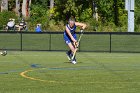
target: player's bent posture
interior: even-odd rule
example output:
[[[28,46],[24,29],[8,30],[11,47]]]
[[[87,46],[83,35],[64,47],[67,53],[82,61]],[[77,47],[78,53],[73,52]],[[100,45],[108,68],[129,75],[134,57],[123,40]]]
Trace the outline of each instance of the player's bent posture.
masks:
[[[70,61],[74,64],[76,64],[76,60],[75,56],[73,60],[71,60],[71,58],[73,54],[76,49],[76,45],[78,45],[77,42],[77,37],[75,31],[76,31],[76,27],[80,27],[80,29],[84,30],[86,28],[86,24],[78,22],[77,21],[76,23],[74,18],[70,18],[67,25],[66,24],[66,28],[64,32],[64,40],[65,42],[68,46],[70,50],[66,52],[67,56],[69,60]]]

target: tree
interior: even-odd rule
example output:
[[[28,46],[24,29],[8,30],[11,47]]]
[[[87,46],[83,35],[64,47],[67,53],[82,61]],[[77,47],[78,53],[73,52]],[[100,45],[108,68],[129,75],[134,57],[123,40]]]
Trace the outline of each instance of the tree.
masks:
[[[16,12],[19,17],[20,15],[21,11],[20,8],[20,4],[21,6],[20,0],[16,0]]]
[[[29,16],[31,10],[31,19],[38,22],[45,19],[47,17],[49,21],[46,22],[49,22],[53,20],[53,22],[57,23],[60,21],[67,22],[68,18],[71,16],[75,16],[77,21],[84,21],[91,24],[92,25],[97,23],[94,23],[97,18],[99,19],[98,22],[107,26],[107,25],[112,24],[119,27],[126,25],[127,19],[127,13],[124,9],[124,0],[32,0],[32,3],[31,0],[9,0],[9,8],[7,8],[11,11],[13,11],[13,7],[16,7],[16,11],[19,16],[19,12],[23,12],[21,13],[25,16]],[[139,8],[140,0],[136,0],[136,22],[139,23],[140,23],[140,19],[139,15],[140,15],[139,11],[140,7]],[[22,6],[22,10],[19,10],[21,9],[21,4]],[[1,1],[5,1],[7,0],[3,0]],[[98,16],[96,15],[97,13],[98,15]],[[38,17],[39,15],[40,19]],[[30,6],[31,3],[31,8]],[[89,22],[92,21],[94,22]],[[30,1],[30,5],[29,3]],[[23,6],[22,4],[23,2]],[[20,9],[18,8],[20,7]]]
[[[135,0],[135,18],[136,22],[135,20],[136,24],[139,24],[140,26],[140,0]]]
[[[30,15],[30,10],[31,0],[23,0],[22,7],[22,15],[25,17],[29,17]]]
[[[50,8],[51,10],[54,6],[54,0],[50,0]]]
[[[8,0],[1,0],[1,12],[5,10],[8,10]]]
[[[59,0],[61,1],[58,0],[56,2],[55,0],[56,7],[55,5],[56,11],[56,13],[57,11],[59,15],[56,17],[60,20],[66,20],[71,16],[75,16],[77,20],[80,20],[80,16],[83,11],[88,8],[89,8],[89,5],[87,4],[89,4],[87,0],[86,1],[84,0]]]
[[[49,3],[50,0],[32,0],[32,4],[35,5],[40,5],[45,8],[48,9],[49,5],[48,7]]]

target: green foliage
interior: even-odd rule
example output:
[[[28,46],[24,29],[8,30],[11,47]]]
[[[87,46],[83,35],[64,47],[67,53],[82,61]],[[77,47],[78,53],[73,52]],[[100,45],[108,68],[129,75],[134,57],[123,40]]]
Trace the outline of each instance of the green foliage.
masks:
[[[8,10],[12,11],[16,6],[16,4],[15,6],[16,0],[9,0],[8,3]]]
[[[0,29],[2,29],[4,25],[6,25],[10,18],[18,19],[17,18],[17,17],[14,12],[10,11],[2,11],[4,12],[0,12]]]
[[[29,23],[30,27],[33,27],[28,29],[33,30],[36,26],[36,24],[41,23],[43,28],[46,28],[47,24],[47,23],[49,20],[49,18],[48,13],[46,9],[40,5],[32,5],[31,8],[31,15]]]
[[[113,13],[114,15],[113,11],[114,11],[112,7],[113,7],[113,3],[112,0],[111,1],[109,0],[98,0],[100,1],[96,1],[97,6],[99,15],[100,16],[100,20],[105,21],[103,22],[114,21],[113,18],[114,17]]]
[[[99,21],[98,23],[95,19],[91,18],[88,18],[90,19],[86,20],[86,23],[88,27],[86,30],[89,31],[97,31],[97,28],[99,24]]]
[[[135,30],[136,32],[140,32],[140,0],[135,0],[135,7],[136,5],[135,10]]]
[[[62,29],[62,26],[67,23],[67,21],[70,16],[74,16],[76,17],[76,21],[86,22],[88,24],[89,30],[94,31],[96,26],[96,31],[100,31],[104,29],[101,28],[107,28],[106,31],[127,31],[127,11],[125,11],[125,0],[55,0],[54,8],[50,9],[49,6],[50,0],[32,0],[31,12],[31,16],[29,20],[30,29],[33,30],[37,23],[41,23],[43,28],[44,29],[48,28],[48,29],[52,30],[54,25],[55,29],[54,30],[59,28],[60,27]],[[135,24],[136,29],[134,30],[139,31],[140,23],[140,0],[135,0],[135,20],[136,26]],[[93,13],[95,13],[95,8],[94,10],[93,1],[95,5],[96,4],[98,16],[98,22],[96,22],[93,16]],[[15,0],[9,0],[9,10],[12,11],[15,6]],[[0,23],[1,24],[6,21],[4,21]],[[9,14],[6,16],[10,15],[12,14]],[[58,23],[61,22],[60,24]],[[58,27],[55,26],[59,26],[59,27]],[[61,23],[61,27],[60,25]]]
[[[64,31],[64,23],[65,22],[61,21],[58,22],[53,19],[52,19],[48,22],[48,26],[47,31]]]
[[[122,0],[118,0],[117,4],[118,8],[118,26],[122,27],[125,26],[126,26],[127,22],[127,17],[128,19],[127,15],[127,11],[125,11],[125,2]]]
[[[72,1],[74,0],[68,0],[65,6],[65,8],[63,12],[64,14],[68,15],[72,15],[76,17],[78,21],[79,17],[78,14],[82,7],[82,5],[77,6],[75,2]]]
[[[80,16],[80,19],[83,21],[85,21],[91,18],[92,16],[92,9],[90,8],[88,8],[84,10],[83,11]]]
[[[66,0],[62,0],[60,1],[55,1],[56,6],[54,7],[56,8],[55,12],[59,12],[58,16],[55,17],[59,20],[64,20],[65,21],[71,16],[75,16],[77,20],[79,20],[79,16],[82,10],[82,8],[83,4],[79,3],[78,4],[78,6],[76,2],[77,2],[79,1],[77,0],[73,1],[75,0],[70,0],[64,1]]]
[[[32,4],[36,5],[40,5],[45,8],[49,7],[48,6],[48,4],[49,0],[32,0]]]

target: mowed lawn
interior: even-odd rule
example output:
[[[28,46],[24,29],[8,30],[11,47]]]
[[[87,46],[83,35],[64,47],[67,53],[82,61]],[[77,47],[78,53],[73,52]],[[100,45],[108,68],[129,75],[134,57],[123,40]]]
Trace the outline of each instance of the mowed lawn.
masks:
[[[32,51],[8,51],[8,55],[6,56],[1,56],[0,54],[0,93],[140,93],[140,54],[138,53],[103,53],[85,52],[81,52],[77,53],[77,61],[78,63],[74,65],[69,62],[65,54],[65,52],[61,52],[39,51],[38,52]]]

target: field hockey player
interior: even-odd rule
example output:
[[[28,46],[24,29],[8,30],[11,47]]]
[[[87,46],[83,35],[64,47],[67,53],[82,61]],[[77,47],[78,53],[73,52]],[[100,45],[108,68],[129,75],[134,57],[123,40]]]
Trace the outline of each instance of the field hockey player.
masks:
[[[76,61],[75,55],[74,57],[71,61],[71,57],[72,57],[75,50],[77,50],[77,44],[78,46],[76,33],[75,30],[76,32],[76,27],[80,27],[80,29],[84,30],[86,28],[86,24],[78,22],[75,22],[75,18],[71,17],[68,22],[68,24],[66,24],[66,27],[64,33],[64,40],[70,50],[66,52],[69,62],[70,61],[74,64],[78,63]]]

